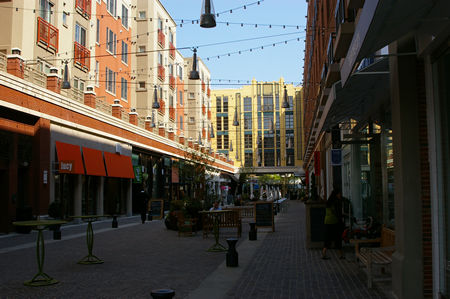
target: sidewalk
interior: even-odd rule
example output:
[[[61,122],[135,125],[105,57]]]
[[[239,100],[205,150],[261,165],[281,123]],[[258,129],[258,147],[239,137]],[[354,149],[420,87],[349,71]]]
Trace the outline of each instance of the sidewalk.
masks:
[[[276,216],[276,233],[264,233],[258,230],[258,241],[248,241],[248,224],[244,222],[242,236],[238,244],[239,268],[225,268],[225,253],[211,253],[206,251],[214,242],[213,238],[203,239],[201,232],[192,237],[178,237],[177,232],[166,230],[163,221],[154,221],[140,224],[140,217],[120,218],[118,229],[112,229],[110,220],[94,223],[94,241],[93,254],[104,260],[105,264],[93,265],[80,265],[75,263],[87,254],[85,230],[87,225],[66,226],[62,231],[62,241],[51,241],[51,232],[46,233],[44,272],[60,281],[57,285],[36,288],[23,286],[23,281],[31,279],[37,271],[35,242],[37,233],[26,235],[14,234],[0,237],[0,298],[150,298],[151,289],[170,288],[176,291],[176,298],[383,298],[387,298],[382,289],[367,290],[365,277],[352,260],[350,250],[347,260],[339,260],[333,251],[330,252],[331,260],[320,260],[320,250],[305,250],[304,204],[292,201],[287,213]],[[221,235],[221,243],[225,245],[226,237],[235,237],[234,231],[225,230]]]

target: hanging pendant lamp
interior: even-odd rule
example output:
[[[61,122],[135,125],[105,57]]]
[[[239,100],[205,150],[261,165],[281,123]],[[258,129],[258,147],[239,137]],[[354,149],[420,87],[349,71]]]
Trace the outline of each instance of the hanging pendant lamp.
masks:
[[[200,27],[205,28],[211,28],[216,27],[215,14],[215,13],[213,5],[212,0],[203,0],[200,21]]]
[[[239,155],[237,150],[236,153],[235,159],[238,160],[239,160]]]
[[[290,108],[290,106],[288,100],[288,95],[286,87],[286,84],[284,87],[284,99],[282,104],[282,108],[286,108],[284,109]]]
[[[229,150],[232,151],[233,151],[233,148],[232,141],[230,141],[230,145]]]
[[[66,60],[64,68],[64,75],[63,82],[61,88],[62,89],[69,89],[71,88],[70,84],[69,75],[68,67],[68,63]]]
[[[152,106],[153,109],[159,109],[160,107],[160,105],[158,101],[158,96],[157,87],[155,84],[154,91],[154,100]]]
[[[233,123],[232,125],[235,126],[239,126],[239,124],[237,112],[237,105],[235,108],[235,111]]]
[[[152,111],[151,123],[150,126],[151,128],[155,128],[156,127],[155,120],[155,113],[156,112]]]
[[[197,51],[194,47],[193,53],[194,51],[193,58],[192,71],[190,72],[189,77],[190,80],[198,80],[200,79],[199,72],[197,70]]]

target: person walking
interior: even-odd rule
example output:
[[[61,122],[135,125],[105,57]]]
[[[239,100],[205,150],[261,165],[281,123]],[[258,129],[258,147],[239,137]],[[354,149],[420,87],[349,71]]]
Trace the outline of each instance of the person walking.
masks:
[[[327,255],[327,250],[331,248],[331,243],[334,242],[335,247],[339,252],[339,258],[344,259],[345,257],[343,253],[342,246],[342,234],[344,223],[342,217],[342,192],[338,189],[334,189],[331,194],[327,201],[326,206],[325,221],[324,219],[325,229],[325,236],[324,246],[322,250],[322,259],[330,259]]]
[[[146,216],[148,208],[148,195],[146,191],[145,184],[144,184],[142,189],[139,193],[139,202],[140,206],[141,218],[142,224],[144,224],[146,219]]]

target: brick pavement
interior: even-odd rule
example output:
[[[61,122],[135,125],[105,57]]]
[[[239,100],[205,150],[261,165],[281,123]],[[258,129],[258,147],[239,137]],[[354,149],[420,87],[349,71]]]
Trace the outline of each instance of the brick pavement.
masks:
[[[320,260],[320,250],[305,250],[304,204],[291,201],[288,213],[277,215],[276,233],[258,233],[258,241],[248,241],[248,225],[244,224],[242,237],[238,245],[240,260],[240,269],[224,268],[225,253],[210,253],[205,251],[213,242],[213,238],[203,239],[200,233],[192,237],[178,237],[176,232],[166,230],[162,221],[152,221],[142,225],[139,217],[123,218],[119,220],[119,229],[111,229],[111,220],[94,223],[95,239],[93,253],[106,262],[99,265],[77,265],[77,261],[87,253],[85,238],[85,225],[66,226],[63,230],[63,241],[51,241],[51,233],[46,233],[46,255],[44,271],[61,282],[51,286],[36,288],[23,286],[23,281],[31,278],[37,272],[34,242],[37,234],[0,236],[0,298],[150,298],[150,290],[157,288],[170,288],[176,291],[176,298],[195,297],[204,298],[386,298],[384,291],[378,288],[367,290],[365,276],[355,265],[350,256],[344,261],[337,259],[334,252],[330,252],[331,260]],[[205,284],[213,281],[222,285],[221,293],[206,293]],[[225,244],[224,238],[234,235],[231,231],[225,231],[220,241]]]

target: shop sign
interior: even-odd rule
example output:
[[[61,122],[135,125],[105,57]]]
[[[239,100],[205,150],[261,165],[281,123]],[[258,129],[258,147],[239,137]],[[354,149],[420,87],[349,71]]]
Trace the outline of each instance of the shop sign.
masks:
[[[338,166],[342,165],[342,150],[340,149],[331,149],[331,165],[334,166]]]
[[[59,161],[59,171],[68,173],[72,172],[73,166],[73,161]]]
[[[142,167],[139,165],[135,166],[133,166],[134,173],[135,177],[133,180],[133,183],[141,183],[142,181]]]

